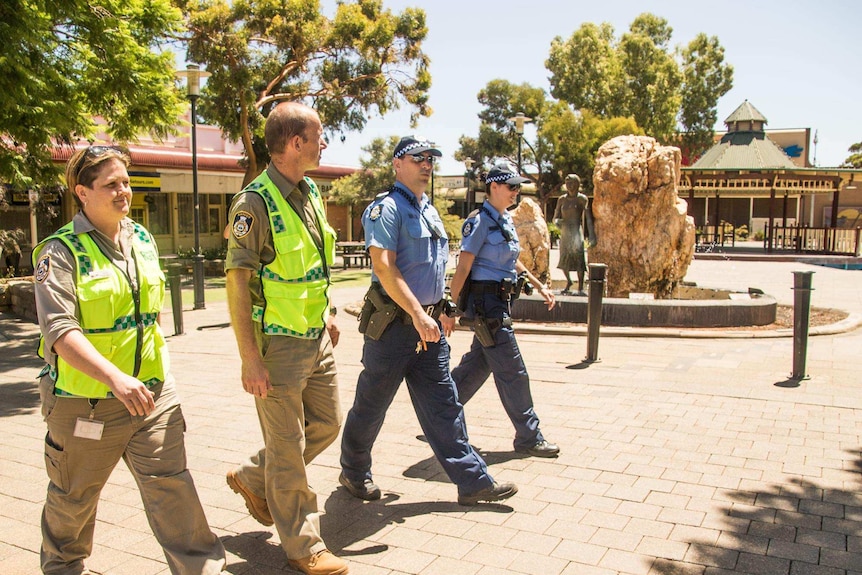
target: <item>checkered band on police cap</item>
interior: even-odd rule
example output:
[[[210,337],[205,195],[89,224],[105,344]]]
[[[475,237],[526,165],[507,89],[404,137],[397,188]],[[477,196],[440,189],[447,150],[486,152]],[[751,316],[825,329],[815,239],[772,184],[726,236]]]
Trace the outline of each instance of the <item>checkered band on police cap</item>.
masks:
[[[504,163],[500,163],[491,168],[486,176],[485,183],[502,182],[509,184],[522,184],[528,182],[528,179],[517,175],[517,171],[516,168],[507,162]]]
[[[434,144],[425,138],[413,135],[402,137],[396,146],[393,153],[393,158],[397,159],[407,155],[414,155],[428,151],[434,156],[441,157],[442,153],[434,147]]]

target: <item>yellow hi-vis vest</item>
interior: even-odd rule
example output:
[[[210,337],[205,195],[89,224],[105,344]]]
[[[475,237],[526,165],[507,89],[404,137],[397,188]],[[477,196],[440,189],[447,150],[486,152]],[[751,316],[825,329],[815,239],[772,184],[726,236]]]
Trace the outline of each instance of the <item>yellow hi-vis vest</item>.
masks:
[[[34,248],[32,257],[35,270],[39,255],[47,242],[57,238],[69,248],[76,261],[76,283],[80,324],[84,335],[103,356],[125,373],[138,379],[148,386],[164,381],[169,369],[169,358],[164,337],[156,320],[164,300],[165,277],[159,266],[156,246],[148,231],[136,223],[132,237],[132,251],[136,264],[139,286],[135,291],[125,272],[104,255],[88,233],[75,234],[71,221]],[[57,394],[91,398],[113,397],[108,386],[75,369],[58,357],[55,375],[55,390]],[[40,339],[39,356],[44,358],[44,341]]]
[[[244,191],[257,193],[265,200],[276,253],[274,262],[260,265],[259,274],[264,301],[264,306],[253,306],[252,320],[260,322],[263,333],[274,335],[285,335],[306,339],[317,339],[322,334],[329,311],[330,266],[335,257],[335,245],[336,233],[326,220],[323,201],[316,184],[309,178],[304,178],[310,189],[309,198],[320,225],[323,242],[323,250],[318,249],[302,218],[292,208],[265,171],[246,187]]]

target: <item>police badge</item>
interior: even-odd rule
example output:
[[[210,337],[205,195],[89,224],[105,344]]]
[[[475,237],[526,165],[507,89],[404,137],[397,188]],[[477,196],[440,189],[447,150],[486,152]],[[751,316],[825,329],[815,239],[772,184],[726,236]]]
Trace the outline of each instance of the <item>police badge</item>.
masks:
[[[49,274],[50,268],[50,254],[45,255],[41,256],[37,263],[36,268],[34,272],[34,277],[37,283],[43,283],[47,278]]]
[[[235,238],[240,239],[246,236],[251,231],[254,219],[254,217],[249,213],[245,211],[240,211],[236,213],[232,226],[232,231]]]
[[[380,217],[381,213],[381,207],[378,203],[378,205],[373,206],[369,214],[369,220],[374,221]]]
[[[468,220],[464,224],[462,228],[462,237],[469,237],[474,229],[472,221]]]

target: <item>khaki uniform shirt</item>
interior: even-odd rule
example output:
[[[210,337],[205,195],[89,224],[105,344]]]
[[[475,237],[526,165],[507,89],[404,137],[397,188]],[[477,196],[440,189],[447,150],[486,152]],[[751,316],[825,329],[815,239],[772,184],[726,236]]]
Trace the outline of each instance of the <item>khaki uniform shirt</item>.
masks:
[[[61,240],[55,239],[46,243],[38,258],[50,257],[46,276],[42,281],[35,283],[35,300],[37,305],[39,326],[44,339],[45,361],[56,369],[56,355],[53,351],[54,344],[62,335],[71,330],[82,331],[78,304],[76,282],[76,259],[65,244]],[[74,232],[79,233],[88,233],[105,255],[129,277],[133,289],[137,289],[138,282],[136,266],[131,254],[133,228],[133,220],[126,218],[121,221],[121,229],[118,244],[96,229],[83,212],[79,211],[73,218]]]
[[[265,202],[261,196],[255,192],[242,192],[235,197],[232,203],[228,220],[233,223],[238,212],[242,211],[252,215],[250,230],[242,237],[238,238],[231,225],[225,269],[247,269],[254,272],[249,283],[252,305],[264,305],[258,272],[261,266],[273,262],[276,256],[271,227]],[[301,216],[317,247],[321,249],[323,244],[321,228],[309,198],[310,188],[304,179],[295,185],[288,181],[271,163],[267,169],[267,173],[272,181],[295,212]]]

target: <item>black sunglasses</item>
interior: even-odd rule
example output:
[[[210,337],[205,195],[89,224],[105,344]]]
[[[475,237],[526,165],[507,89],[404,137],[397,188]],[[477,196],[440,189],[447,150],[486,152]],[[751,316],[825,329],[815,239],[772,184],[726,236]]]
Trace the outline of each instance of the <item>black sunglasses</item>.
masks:
[[[433,166],[436,162],[436,157],[432,155],[424,156],[420,154],[413,155],[409,155],[412,161],[417,164],[421,164],[426,161]]]
[[[519,191],[521,188],[521,184],[507,184],[508,187],[510,191]]]
[[[76,178],[84,170],[88,160],[95,159],[109,153],[112,153],[117,156],[121,156],[125,154],[120,148],[113,146],[94,145],[88,147],[79,160],[75,170]]]

